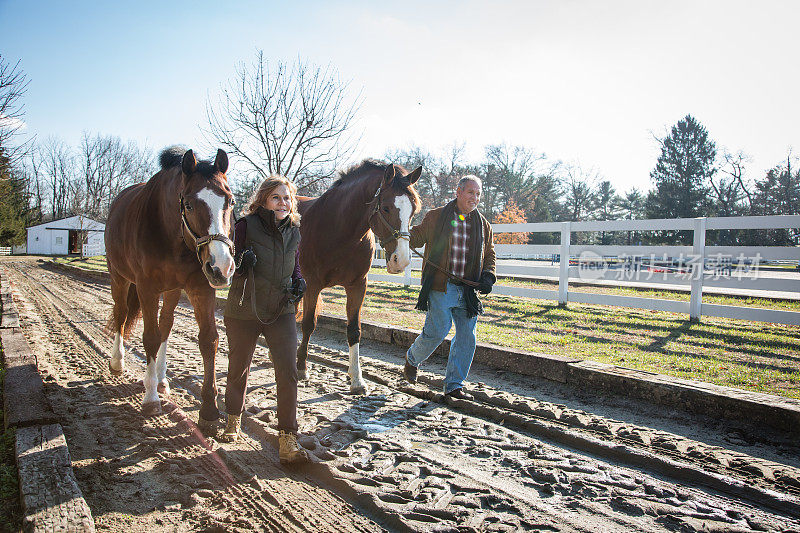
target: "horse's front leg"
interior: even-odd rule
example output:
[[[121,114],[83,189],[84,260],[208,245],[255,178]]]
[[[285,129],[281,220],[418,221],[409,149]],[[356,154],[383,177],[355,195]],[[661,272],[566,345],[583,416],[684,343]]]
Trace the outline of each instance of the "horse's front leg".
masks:
[[[160,293],[143,289],[137,284],[137,294],[142,311],[143,329],[143,344],[146,356],[146,370],[144,380],[145,393],[142,405],[142,414],[147,417],[161,413],[161,405],[157,387],[158,383],[157,358],[160,340],[157,317]]]
[[[350,389],[353,394],[365,394],[367,390],[362,378],[360,363],[359,347],[361,334],[360,319],[360,313],[365,296],[366,288],[366,277],[355,284],[345,287],[346,295],[347,331],[347,337],[349,348],[349,365]]]
[[[307,379],[307,364],[308,346],[311,335],[315,329],[317,322],[318,313],[319,295],[321,291],[321,287],[309,279],[306,293],[303,299],[302,333],[302,339],[297,351],[297,359],[298,381]]]
[[[167,359],[166,355],[168,340],[174,321],[174,311],[181,294],[181,289],[178,289],[164,293],[162,306],[158,323],[161,343],[159,347],[156,362],[157,376],[158,382],[157,389],[159,393],[168,395],[170,391],[169,383],[166,377],[167,363]]]
[[[203,361],[204,374],[201,395],[201,407],[199,413],[198,426],[207,433],[213,433],[216,429],[216,423],[219,417],[219,411],[216,404],[217,388],[215,377],[215,360],[218,344],[218,334],[214,315],[215,303],[215,291],[205,283],[195,288],[186,287],[187,294],[194,308],[195,317],[199,327],[199,347]]]

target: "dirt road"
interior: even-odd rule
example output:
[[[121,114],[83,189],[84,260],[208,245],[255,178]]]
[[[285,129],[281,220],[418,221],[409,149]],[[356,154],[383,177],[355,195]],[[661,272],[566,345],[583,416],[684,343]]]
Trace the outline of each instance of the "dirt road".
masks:
[[[29,259],[4,259],[1,263],[11,280],[23,328],[39,360],[49,398],[64,427],[77,479],[100,530],[132,532],[161,530],[194,531],[304,530],[325,531],[506,531],[529,530],[554,531],[800,531],[800,449],[786,438],[745,425],[735,426],[563,387],[477,367],[472,374],[476,402],[439,403],[441,363],[425,364],[422,383],[412,387],[398,379],[402,352],[391,346],[363,343],[364,373],[372,388],[367,396],[351,396],[345,379],[346,349],[342,335],[315,334],[309,380],[300,389],[301,440],[319,461],[301,468],[284,468],[278,463],[274,372],[265,347],[256,350],[247,401],[246,438],[238,444],[219,444],[195,431],[202,366],[197,347],[197,328],[187,304],[179,305],[168,349],[168,376],[173,389],[160,416],[144,419],[140,414],[144,355],[138,328],[129,343],[128,368],[122,378],[109,375],[107,361],[112,342],[102,330],[112,304],[108,284],[58,272]],[[217,365],[218,384],[223,394],[228,349],[220,316],[220,349]]]

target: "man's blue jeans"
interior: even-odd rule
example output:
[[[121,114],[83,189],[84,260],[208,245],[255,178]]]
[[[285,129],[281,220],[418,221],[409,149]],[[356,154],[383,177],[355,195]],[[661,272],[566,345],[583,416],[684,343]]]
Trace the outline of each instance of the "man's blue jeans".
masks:
[[[441,343],[449,332],[452,323],[455,322],[455,336],[451,343],[443,391],[447,393],[462,387],[469,372],[476,348],[476,338],[475,333],[477,316],[468,319],[463,286],[446,282],[446,292],[430,290],[428,311],[422,332],[407,351],[407,360],[412,366],[417,367],[428,358]]]

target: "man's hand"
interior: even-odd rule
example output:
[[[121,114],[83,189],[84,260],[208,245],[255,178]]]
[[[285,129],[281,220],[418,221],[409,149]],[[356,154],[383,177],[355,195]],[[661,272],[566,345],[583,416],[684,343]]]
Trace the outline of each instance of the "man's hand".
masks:
[[[257,261],[257,257],[252,249],[248,248],[242,252],[242,254],[239,266],[239,270],[245,271],[251,268],[255,265]]]
[[[491,293],[494,284],[496,280],[495,275],[488,271],[483,271],[479,279],[479,284],[477,289],[480,293],[485,295]]]

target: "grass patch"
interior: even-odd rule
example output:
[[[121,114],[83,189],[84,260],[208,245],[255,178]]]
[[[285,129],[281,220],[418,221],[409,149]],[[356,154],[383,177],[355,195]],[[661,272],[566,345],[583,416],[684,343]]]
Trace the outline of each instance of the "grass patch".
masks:
[[[0,430],[0,532],[15,532],[21,530],[22,512],[20,503],[19,484],[15,453],[15,432],[13,428],[6,430]],[[2,393],[5,374],[5,369],[0,366],[0,421],[4,418]],[[0,346],[0,360],[2,360],[3,354],[2,346]]]
[[[104,255],[99,256],[93,256],[84,258],[80,257],[58,257],[54,258],[55,262],[73,266],[87,270],[98,271],[107,271],[106,259]]]
[[[706,317],[698,324],[690,323],[684,314],[596,305],[569,304],[565,309],[550,301],[490,295],[484,298],[486,313],[478,322],[478,339],[482,341],[518,349],[592,360],[630,368],[800,399],[800,327]],[[419,289],[392,283],[373,282],[369,284],[361,319],[421,330],[426,314],[413,310]],[[788,302],[759,298],[745,298],[705,295],[704,302],[800,311],[800,302]],[[578,290],[606,294],[660,298],[688,301],[687,293],[659,290],[581,286]],[[322,291],[323,309],[329,313],[345,315],[345,291],[338,287]],[[554,282],[501,278],[498,283],[550,290],[558,289]],[[105,267],[104,259],[88,258],[86,262]],[[372,273],[385,274],[385,269],[373,269]],[[225,297],[228,290],[217,291],[218,296]]]

